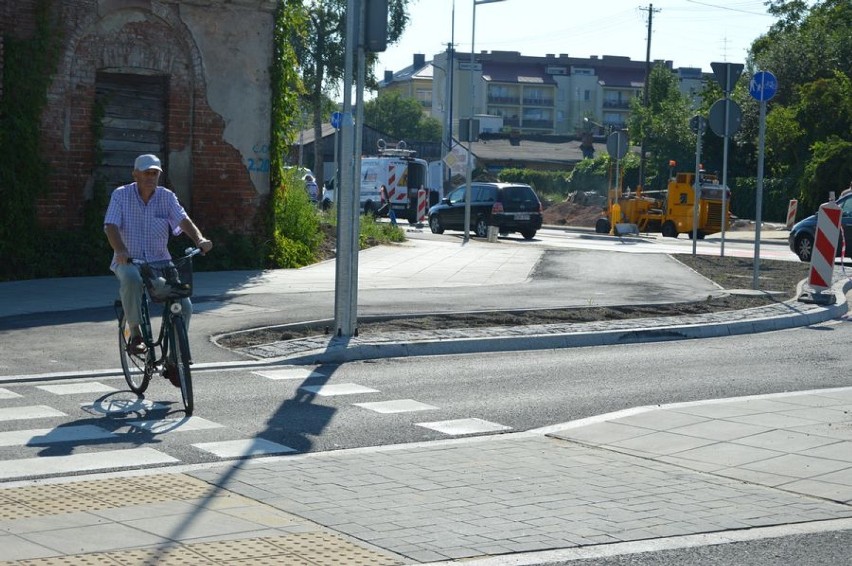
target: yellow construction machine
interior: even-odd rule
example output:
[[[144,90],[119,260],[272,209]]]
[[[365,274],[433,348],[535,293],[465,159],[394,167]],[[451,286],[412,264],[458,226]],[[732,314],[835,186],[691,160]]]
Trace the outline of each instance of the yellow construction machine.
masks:
[[[606,216],[597,219],[595,228],[597,233],[659,232],[665,237],[676,237],[681,233],[685,233],[692,238],[695,200],[695,172],[681,172],[670,178],[667,190],[661,192],[658,199],[639,190],[619,195],[611,194],[605,212]],[[720,232],[723,215],[723,188],[716,176],[700,170],[699,177],[700,197],[698,205],[697,238],[702,240],[706,235]],[[730,189],[726,197],[727,217],[726,226],[730,225]]]

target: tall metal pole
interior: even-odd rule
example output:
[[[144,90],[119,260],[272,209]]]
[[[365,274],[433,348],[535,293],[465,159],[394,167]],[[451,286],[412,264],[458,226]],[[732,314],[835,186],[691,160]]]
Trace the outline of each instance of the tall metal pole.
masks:
[[[699,215],[699,209],[701,194],[700,171],[700,167],[702,147],[702,139],[705,127],[704,118],[698,116],[698,120],[695,169],[695,175],[693,189],[693,215],[692,238],[692,255],[695,256],[697,252],[698,227]]]
[[[474,98],[475,100],[474,85],[475,49],[474,50],[475,39],[476,11],[477,1],[473,0],[472,27],[471,42],[470,65],[469,73],[470,81],[469,87],[470,91],[469,119],[468,124],[468,149],[466,173],[465,205],[464,210],[464,231],[463,244],[468,243],[470,238],[470,227],[472,184],[473,154],[472,150],[474,107]]]
[[[473,166],[474,162],[472,148],[473,139],[475,90],[474,92],[475,42],[476,16],[476,5],[481,4],[492,3],[506,1],[504,0],[472,0],[473,9],[472,18],[471,48],[470,59],[470,111],[468,129],[468,147],[464,215],[464,236],[463,243],[468,243],[470,238],[469,232],[470,230],[472,174]]]
[[[360,6],[360,0],[347,0],[346,27],[346,47],[344,71],[344,83],[343,110],[341,122],[341,135],[340,184],[336,190],[338,226],[337,231],[336,275],[335,288],[335,326],[337,335],[350,337],[356,333],[357,287],[357,279],[353,279],[353,262],[357,262],[357,238],[353,238],[352,213],[356,206],[355,191],[355,133],[351,97],[354,69],[353,59],[355,55]]]
[[[730,130],[729,126],[730,114],[730,98],[731,78],[731,64],[726,65],[725,110],[724,135],[723,138],[723,163],[722,186],[722,207],[721,230],[720,258],[725,256],[725,235],[727,219],[727,191],[728,153]]]
[[[454,37],[455,31],[455,0],[453,0],[452,6],[451,25],[451,41],[448,47],[447,66],[447,93],[446,97],[448,102],[447,119],[446,151],[449,153],[453,148],[453,123],[454,71],[455,63],[454,58],[455,41]],[[445,187],[442,187],[441,196],[445,194],[444,188],[449,188],[449,183],[452,176],[451,170],[445,164]]]
[[[760,244],[762,217],[762,203],[764,168],[766,105],[766,100],[760,100],[759,127],[759,136],[756,195],[755,234],[754,254],[753,265],[753,289],[759,289],[760,253]]]
[[[648,10],[648,33],[646,47],[645,76],[643,92],[643,107],[647,108],[649,104],[649,91],[650,73],[651,69],[650,64],[650,57],[653,13],[661,10],[653,8],[653,4],[649,4]],[[639,185],[644,189],[645,182],[646,158],[646,134],[643,128],[640,150]]]

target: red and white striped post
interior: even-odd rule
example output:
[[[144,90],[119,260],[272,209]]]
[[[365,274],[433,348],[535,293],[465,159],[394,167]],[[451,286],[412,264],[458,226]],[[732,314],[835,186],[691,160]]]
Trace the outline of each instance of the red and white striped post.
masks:
[[[811,255],[811,265],[807,285],[812,289],[811,302],[824,303],[829,304],[834,302],[834,296],[821,293],[831,286],[833,276],[837,245],[839,237],[841,209],[833,200],[821,205],[817,217],[816,235]]]
[[[791,199],[789,202],[787,214],[786,227],[789,230],[794,225],[797,212],[797,199]]]
[[[427,213],[428,197],[428,191],[424,189],[419,189],[417,193],[417,223],[423,222],[426,217]]]

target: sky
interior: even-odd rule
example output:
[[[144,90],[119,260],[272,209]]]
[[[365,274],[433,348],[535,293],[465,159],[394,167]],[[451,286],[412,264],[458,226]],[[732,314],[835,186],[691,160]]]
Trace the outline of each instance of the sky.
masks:
[[[585,58],[595,55],[627,56],[636,61],[645,61],[647,42],[648,7],[653,6],[650,60],[672,60],[674,67],[697,67],[711,73],[711,61],[745,63],[747,51],[754,39],[765,33],[776,20],[765,12],[764,0],[663,0],[641,3],[637,0],[599,0],[590,2],[581,0],[500,0],[476,5],[475,51],[516,51],[525,56],[566,55]],[[458,52],[471,53],[473,0],[411,0],[409,6],[410,22],[401,40],[382,53],[375,71],[380,78],[386,70],[396,72],[412,64],[413,53],[424,53],[428,62],[437,53],[445,50],[453,38]]]

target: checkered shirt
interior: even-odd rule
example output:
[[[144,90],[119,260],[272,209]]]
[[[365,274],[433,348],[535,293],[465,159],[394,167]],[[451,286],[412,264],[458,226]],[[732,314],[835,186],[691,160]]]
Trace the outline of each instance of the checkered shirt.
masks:
[[[152,262],[172,259],[167,248],[170,234],[179,235],[182,231],[179,226],[180,222],[188,216],[174,193],[164,187],[158,186],[146,205],[140,196],[135,182],[117,188],[113,191],[103,224],[112,224],[117,226],[131,258]],[[115,253],[110,267],[114,272],[116,265]]]

